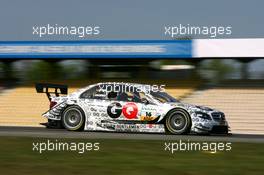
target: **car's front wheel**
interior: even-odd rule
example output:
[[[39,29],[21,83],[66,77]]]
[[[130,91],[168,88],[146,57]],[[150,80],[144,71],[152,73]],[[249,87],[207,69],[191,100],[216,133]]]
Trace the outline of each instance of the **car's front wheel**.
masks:
[[[83,111],[80,107],[76,106],[69,106],[63,111],[62,116],[62,123],[64,127],[68,130],[73,131],[82,130],[84,126],[85,118],[84,112]]]
[[[172,134],[185,134],[190,132],[191,124],[191,120],[189,115],[185,110],[181,109],[175,109],[170,112],[166,118],[165,124],[167,131]]]

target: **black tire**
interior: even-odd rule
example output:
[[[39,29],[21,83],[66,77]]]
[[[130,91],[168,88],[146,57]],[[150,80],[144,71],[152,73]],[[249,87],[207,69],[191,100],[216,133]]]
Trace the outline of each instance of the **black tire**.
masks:
[[[79,107],[74,105],[66,108],[65,109],[62,114],[62,123],[65,129],[66,128],[67,130],[74,131],[83,130],[85,121],[85,116],[83,110]]]
[[[178,135],[182,134],[186,134],[190,132],[191,124],[191,119],[187,111],[186,111],[182,109],[177,109],[170,111],[167,116],[165,120],[165,127],[166,129],[169,133]]]

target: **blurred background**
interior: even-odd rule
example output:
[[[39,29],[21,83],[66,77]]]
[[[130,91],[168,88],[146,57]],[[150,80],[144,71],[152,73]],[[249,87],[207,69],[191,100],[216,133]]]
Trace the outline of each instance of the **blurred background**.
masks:
[[[0,125],[5,126],[41,126],[38,124],[47,121],[40,115],[48,109],[49,103],[45,94],[36,94],[34,86],[34,82],[48,82],[53,83],[66,84],[70,87],[69,91],[72,92],[79,88],[86,86],[92,83],[108,81],[145,83],[150,84],[165,84],[167,92],[184,102],[209,106],[224,111],[234,133],[264,134],[264,119],[262,115],[264,112],[264,71],[263,67],[264,63],[263,59],[248,58],[238,59],[212,59],[214,58],[200,59],[175,60],[163,59],[159,60],[141,59],[139,61],[126,59],[126,61],[116,59],[110,61],[106,59],[74,60],[24,60],[20,61],[10,60],[2,60],[0,64]]]
[[[130,174],[183,174],[193,175],[202,174],[233,174],[237,175],[246,174],[263,174],[263,168],[264,156],[263,143],[253,140],[258,137],[262,139],[264,134],[264,54],[263,11],[264,1],[257,0],[245,1],[237,1],[223,0],[219,1],[205,0],[201,1],[193,0],[180,1],[176,0],[74,0],[1,0],[0,11],[0,126],[1,133],[0,156],[0,174],[40,174],[46,175],[57,174]],[[147,135],[145,139],[138,140],[140,136],[134,135],[135,140],[127,140],[123,134],[117,135],[118,139],[111,139],[89,138],[91,132],[83,133],[87,139],[75,138],[68,139],[60,137],[54,130],[38,128],[29,128],[26,126],[45,127],[39,124],[47,121],[40,115],[49,109],[49,102],[45,94],[37,94],[34,86],[36,82],[46,82],[69,85],[70,92],[93,83],[106,81],[133,82],[151,84],[165,84],[166,91],[183,102],[212,107],[224,111],[233,133],[238,133],[228,137],[208,136],[174,136],[176,143],[179,139],[204,142],[210,140],[216,143],[216,138],[223,142],[232,141],[232,151],[212,153],[207,151],[179,152],[173,155],[165,152],[163,146],[165,142],[169,141],[166,134],[162,140],[152,140],[156,135]],[[132,59],[95,59],[91,57],[84,59],[71,58],[63,59],[44,54],[46,58],[28,57],[31,53],[23,53],[19,59],[16,54],[25,50],[7,49],[8,41],[23,41],[57,41],[58,46],[62,45],[63,41],[122,40],[154,40],[198,39],[196,47],[179,45],[170,48],[173,53],[188,53],[183,57],[174,56],[169,59],[166,54],[154,59],[150,57],[146,59],[139,57]],[[76,153],[64,151],[60,152],[55,151],[41,154],[32,151],[32,143],[41,141],[46,142],[48,138],[40,138],[39,133],[49,133],[54,131],[53,137],[60,141],[75,142],[100,142],[100,151],[80,155]],[[179,26],[179,24],[204,27],[219,26],[232,26],[232,35],[219,35],[213,39],[208,35],[197,35],[172,37],[165,34],[164,26]],[[100,34],[81,38],[76,35],[48,35],[41,37],[33,34],[33,27],[40,26],[47,26],[48,24],[62,26],[100,26]],[[18,137],[20,128],[24,128],[30,137]],[[58,130],[66,137],[70,133],[63,130]],[[2,126],[23,126],[21,127],[1,127]],[[241,144],[242,140],[249,142]],[[48,50],[54,52],[54,48]],[[250,135],[239,135],[242,133]],[[39,129],[38,133],[34,132]]]

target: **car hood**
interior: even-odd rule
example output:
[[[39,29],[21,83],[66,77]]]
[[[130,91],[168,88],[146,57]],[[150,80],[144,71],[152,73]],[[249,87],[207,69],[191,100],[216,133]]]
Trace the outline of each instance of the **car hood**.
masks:
[[[186,103],[178,102],[174,102],[172,103],[166,103],[172,106],[173,107],[182,107],[190,111],[199,111],[208,113],[209,112],[221,112],[215,109],[210,108],[210,107],[195,105]]]

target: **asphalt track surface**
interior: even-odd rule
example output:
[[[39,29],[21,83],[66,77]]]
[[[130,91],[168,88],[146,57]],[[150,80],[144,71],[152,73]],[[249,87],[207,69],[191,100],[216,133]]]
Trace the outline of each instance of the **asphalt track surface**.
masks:
[[[182,140],[199,141],[215,141],[238,142],[260,143],[264,143],[264,135],[260,135],[238,134],[234,134],[226,136],[216,135],[172,135],[160,134],[138,133],[125,133],[103,132],[89,132],[85,131],[81,132],[76,132],[68,131],[64,129],[49,129],[42,127],[18,127],[0,126],[0,136],[10,136],[21,137],[44,138],[68,138],[91,139],[120,139],[131,140],[129,139],[136,140],[158,140],[167,141],[165,140],[172,141]]]

